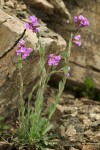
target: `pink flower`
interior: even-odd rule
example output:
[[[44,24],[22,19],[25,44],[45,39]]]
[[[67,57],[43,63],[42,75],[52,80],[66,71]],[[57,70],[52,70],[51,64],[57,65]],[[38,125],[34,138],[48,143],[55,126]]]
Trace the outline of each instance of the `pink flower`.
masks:
[[[16,50],[17,55],[22,57],[22,59],[26,59],[30,54],[32,52],[32,48],[26,48],[25,45],[25,41],[23,39],[19,41],[19,45],[18,50]]]
[[[25,42],[22,38],[19,42],[21,46],[24,46],[25,44]]]
[[[32,48],[26,48],[26,50],[22,55],[22,59],[26,59],[30,54],[32,52]]]
[[[67,78],[70,77],[70,73],[67,73],[66,76]]]
[[[53,66],[51,65],[57,66],[61,58],[60,55],[56,56],[54,54],[50,54],[49,56],[48,63],[49,66]]]
[[[90,26],[90,24],[88,20],[88,19],[81,15],[77,16],[74,17],[74,22],[79,26],[81,27]]]
[[[81,46],[81,42],[80,38],[81,40],[81,35],[78,35],[74,37],[73,41],[76,45]]]
[[[37,27],[38,27],[38,21],[37,17],[33,16],[30,16],[29,21],[29,22],[25,24],[25,28],[28,29],[29,29],[36,33],[39,31]]]

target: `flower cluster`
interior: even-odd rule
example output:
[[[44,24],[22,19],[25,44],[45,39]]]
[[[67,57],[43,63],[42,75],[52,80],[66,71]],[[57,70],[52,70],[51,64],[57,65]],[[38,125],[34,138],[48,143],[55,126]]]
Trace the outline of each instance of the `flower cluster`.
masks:
[[[81,35],[78,35],[73,38],[73,42],[79,46],[81,46],[81,42],[80,38],[81,40]]]
[[[36,33],[39,32],[38,25],[38,21],[37,17],[33,16],[30,16],[29,21],[29,22],[25,24],[25,28],[28,29],[29,29]]]
[[[90,25],[88,19],[81,15],[77,16],[74,17],[74,21],[78,26],[82,27],[89,26]]]
[[[49,56],[48,63],[49,66],[53,66],[51,65],[57,66],[61,58],[60,55],[56,56],[54,54],[50,54]]]
[[[78,28],[83,27],[91,25],[90,24],[88,20],[88,19],[81,15],[77,16],[74,17],[74,22],[77,24]],[[80,38],[81,40],[81,35],[78,35],[74,37],[73,40],[73,41],[76,45],[81,46],[81,42]]]
[[[18,50],[16,50],[17,55],[22,57],[22,59],[26,59],[30,54],[32,52],[32,48],[26,48],[25,45],[25,41],[23,39],[19,41],[19,45]]]

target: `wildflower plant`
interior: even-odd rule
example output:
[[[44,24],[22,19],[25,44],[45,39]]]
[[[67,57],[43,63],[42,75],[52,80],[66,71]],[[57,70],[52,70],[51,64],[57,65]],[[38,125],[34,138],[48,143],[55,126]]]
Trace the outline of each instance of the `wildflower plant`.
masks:
[[[81,15],[82,16],[77,16],[73,19],[77,25],[76,32],[71,34],[68,44],[68,46],[65,51],[61,54],[50,54],[46,60],[45,57],[45,50],[43,46],[42,45],[39,35],[38,23],[38,19],[34,16],[30,16],[29,21],[29,22],[25,24],[25,28],[30,30],[36,34],[38,34],[38,48],[37,50],[40,56],[39,67],[39,72],[40,78],[37,83],[33,86],[31,91],[28,95],[28,105],[29,106],[25,107],[23,96],[23,81],[22,72],[23,64],[24,62],[31,53],[32,52],[32,48],[28,48],[25,46],[25,42],[23,39],[19,42],[19,46],[17,51],[16,49],[17,56],[18,54],[19,65],[20,87],[20,103],[19,116],[19,120],[18,135],[17,133],[18,139],[18,144],[26,146],[27,145],[31,147],[35,145],[36,150],[37,149],[44,150],[51,144],[55,144],[49,140],[52,140],[52,136],[50,132],[53,127],[52,123],[51,122],[52,115],[53,115],[56,109],[57,104],[60,102],[60,97],[64,89],[65,84],[67,79],[70,75],[69,59],[71,54],[72,43],[76,43],[79,47],[81,44],[81,40],[80,42],[81,35],[76,35],[80,28],[82,27],[89,26],[89,22],[86,18]],[[62,72],[63,74],[62,80],[59,83],[59,87],[58,92],[55,97],[55,103],[50,105],[50,106],[47,117],[43,117],[42,114],[43,105],[44,101],[44,93],[48,83],[52,74],[56,73],[57,72]],[[32,100],[32,95],[34,91],[37,88],[35,107],[34,111],[33,112],[32,107],[30,104],[31,98]],[[64,66],[58,70],[56,70],[56,66],[59,65],[60,60],[63,59],[64,61]],[[48,64],[48,67],[52,67],[51,72],[46,71],[46,64]]]

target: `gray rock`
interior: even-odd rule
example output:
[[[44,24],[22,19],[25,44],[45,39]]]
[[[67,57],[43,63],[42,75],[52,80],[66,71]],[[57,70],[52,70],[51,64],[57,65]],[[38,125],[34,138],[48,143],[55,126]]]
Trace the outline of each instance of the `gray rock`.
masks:
[[[0,37],[2,37],[0,41],[0,114],[9,115],[11,115],[14,109],[18,106],[19,102],[19,79],[17,66],[18,56],[16,56],[16,51],[18,47],[18,43],[21,38],[24,38],[28,47],[32,47],[33,48],[33,52],[30,56],[25,62],[24,60],[23,69],[24,91],[24,96],[27,96],[28,92],[29,91],[31,87],[29,85],[33,83],[36,79],[38,77],[38,73],[39,57],[36,51],[36,47],[38,40],[35,33],[30,32],[32,31],[27,30],[25,33],[24,24],[21,23],[19,19],[12,17],[8,15],[4,12],[0,10]],[[66,44],[62,37],[49,30],[42,24],[40,30],[41,36],[42,36],[41,40],[43,43],[44,47],[46,51],[46,56],[47,58],[50,53],[59,53],[64,50],[65,50]],[[48,37],[45,37],[45,31],[48,35]]]
[[[27,5],[31,7],[39,9],[48,14],[53,14],[54,8],[54,6],[50,4],[47,0],[41,0],[43,1],[39,0],[24,0]]]

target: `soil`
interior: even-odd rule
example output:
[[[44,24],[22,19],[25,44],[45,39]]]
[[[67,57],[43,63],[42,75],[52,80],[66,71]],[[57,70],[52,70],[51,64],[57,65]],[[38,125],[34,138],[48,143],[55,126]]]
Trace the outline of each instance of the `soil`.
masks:
[[[61,100],[59,106],[58,104],[54,115],[53,116],[52,122],[54,125],[54,132],[59,135],[58,144],[58,146],[55,146],[57,147],[50,150],[54,150],[100,150],[100,102],[98,102],[85,98],[75,98],[75,97],[72,92],[64,91],[61,97]],[[31,14],[22,0],[18,1],[16,0],[5,0],[2,4],[2,9],[6,12],[11,15],[16,16],[23,21]],[[44,109],[45,111],[43,112],[46,116],[48,108],[50,104],[55,102],[55,101],[54,97],[57,91],[57,89],[48,86],[48,87],[45,94],[45,102]],[[9,138],[5,140],[5,139],[2,135],[0,143],[0,150],[16,150],[10,145],[9,147]],[[11,128],[8,131],[10,135],[11,131],[12,133],[16,132],[16,125],[15,119],[13,124],[9,119],[7,123],[9,123]],[[14,137],[9,137],[12,138]],[[49,150],[51,149],[46,149]]]

